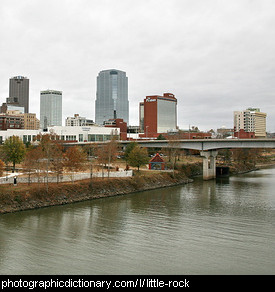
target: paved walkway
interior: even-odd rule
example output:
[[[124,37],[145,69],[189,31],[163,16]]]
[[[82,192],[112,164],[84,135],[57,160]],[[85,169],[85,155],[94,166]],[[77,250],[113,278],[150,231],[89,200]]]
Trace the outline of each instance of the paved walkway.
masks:
[[[28,176],[22,173],[16,172],[18,173],[13,173],[9,174],[6,176],[0,177],[0,184],[13,184],[14,182],[14,177],[17,177],[17,183],[26,183],[30,182]],[[108,172],[96,172],[91,175],[94,177],[130,177],[134,174],[132,170],[127,170],[129,171],[110,171],[108,176]],[[82,180],[90,178],[90,173],[75,173],[73,174],[66,174],[60,175],[59,180],[60,182],[71,181]],[[35,175],[35,171],[31,176],[31,182],[38,182],[38,178],[40,182],[45,182],[46,178],[45,174],[41,174],[39,178]],[[49,182],[57,182],[57,178],[56,175],[52,176],[51,175],[47,178]]]

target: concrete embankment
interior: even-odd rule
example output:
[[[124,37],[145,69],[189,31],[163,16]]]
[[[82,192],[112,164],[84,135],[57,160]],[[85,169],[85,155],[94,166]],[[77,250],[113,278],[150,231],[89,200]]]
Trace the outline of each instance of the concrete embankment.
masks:
[[[114,196],[128,194],[141,191],[183,184],[191,182],[193,180],[187,178],[184,174],[176,174],[174,178],[171,173],[161,173],[157,174],[152,174],[143,176],[139,175],[133,177],[123,178],[98,179],[88,180],[77,181],[74,183],[64,183],[60,184],[52,183],[47,186],[43,184],[33,184],[29,185],[25,184],[20,184],[16,186],[11,185],[1,186],[0,191],[0,214],[33,209],[77,202],[94,199]]]

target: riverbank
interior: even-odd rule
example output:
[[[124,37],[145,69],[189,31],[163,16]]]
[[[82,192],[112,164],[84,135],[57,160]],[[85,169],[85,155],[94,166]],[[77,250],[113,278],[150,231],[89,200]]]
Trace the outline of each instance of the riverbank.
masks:
[[[193,180],[188,178],[183,174],[176,173],[174,178],[172,173],[153,173],[155,174],[141,175],[137,175],[133,177],[123,178],[118,178],[102,179],[96,178],[91,181],[89,179],[85,180],[77,181],[74,183],[62,183],[58,184],[54,183],[48,184],[48,190],[45,184],[21,184],[16,186],[10,185],[0,186],[0,214],[15,212],[65,204],[95,199],[128,194],[148,190],[178,185],[191,182]]]
[[[202,175],[202,163],[192,163],[182,165],[179,171],[175,172],[174,178],[172,172],[168,173],[157,171],[142,171],[138,174],[132,177],[118,178],[93,178],[92,183],[89,179],[74,181],[76,182],[49,183],[48,187],[42,183],[33,183],[29,185],[26,183],[21,183],[16,186],[12,184],[6,185],[0,185],[0,214],[8,213],[66,204],[88,200],[128,194],[146,190],[150,190],[183,184],[192,182],[192,177],[198,176]],[[235,175],[257,170],[261,168],[274,167],[275,161],[262,163],[254,165],[250,164],[239,164],[231,165],[229,175]]]

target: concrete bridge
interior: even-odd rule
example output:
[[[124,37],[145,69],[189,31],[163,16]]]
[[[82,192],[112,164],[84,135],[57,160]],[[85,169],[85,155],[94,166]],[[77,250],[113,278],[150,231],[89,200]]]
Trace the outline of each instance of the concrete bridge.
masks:
[[[188,139],[189,140],[152,140],[136,141],[142,147],[151,148],[149,147],[160,148],[170,148],[187,149],[198,150],[203,158],[203,179],[206,180],[212,179],[216,177],[216,159],[219,149],[247,148],[275,148],[275,139],[196,139],[192,140]],[[128,141],[122,141],[123,146],[131,142]]]
[[[135,141],[142,147],[151,148],[168,148],[187,149],[198,150],[203,158],[203,178],[206,180],[212,179],[216,177],[216,159],[219,149],[249,148],[275,148],[275,139],[185,139],[181,140],[139,140]],[[126,147],[126,146],[133,141],[119,141],[120,144]],[[67,146],[80,145],[85,145],[90,143],[71,143]],[[108,141],[104,142],[94,142],[94,144],[107,143]]]
[[[243,148],[275,148],[275,139],[185,139],[181,140],[137,140],[136,142],[142,147],[168,148],[190,149],[202,151],[215,150],[220,149]],[[131,141],[120,141],[121,144],[124,145],[131,143]]]

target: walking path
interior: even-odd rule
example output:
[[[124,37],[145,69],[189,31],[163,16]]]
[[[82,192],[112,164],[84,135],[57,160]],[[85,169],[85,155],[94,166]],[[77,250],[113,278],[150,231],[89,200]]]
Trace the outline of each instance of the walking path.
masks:
[[[14,182],[14,177],[18,178],[17,179],[17,183],[28,183],[29,181],[29,177],[25,174],[18,172],[15,172],[2,177],[0,177],[0,184],[13,184]],[[92,174],[92,177],[130,177],[134,174],[132,170],[127,170],[129,171],[114,171],[106,172],[96,172]],[[74,173],[69,174],[64,174],[59,176],[59,180],[60,182],[71,181],[82,180],[87,179],[91,177],[90,173]],[[42,173],[39,177],[33,172],[30,178],[31,182],[45,182],[46,180],[46,175]],[[57,182],[57,178],[55,174],[53,177],[52,173],[49,174],[52,174],[48,176],[48,181],[51,182]]]

